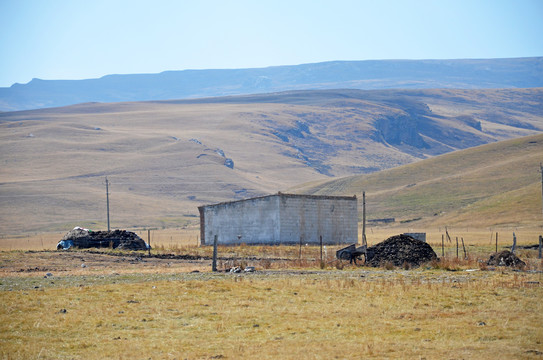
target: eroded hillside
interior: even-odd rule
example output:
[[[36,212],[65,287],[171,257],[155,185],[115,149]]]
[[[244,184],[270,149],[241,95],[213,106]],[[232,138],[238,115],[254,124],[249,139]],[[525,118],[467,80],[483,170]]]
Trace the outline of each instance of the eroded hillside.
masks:
[[[435,157],[418,162],[368,175],[359,175],[326,181],[320,181],[299,185],[289,191],[300,193],[327,195],[356,194],[362,199],[362,193],[366,192],[367,206],[367,217],[370,221],[381,219],[394,219],[394,222],[374,222],[378,225],[419,227],[438,226],[453,226],[465,228],[494,228],[498,227],[517,228],[541,225],[541,181],[540,164],[543,159],[543,134],[531,136],[484,145]]]
[[[497,141],[539,133],[543,128],[542,89],[511,89],[507,90],[452,90],[372,91],[348,90],[305,91],[194,100],[105,104],[95,103],[40,110],[0,113],[1,194],[3,205],[0,209],[1,233],[64,228],[72,225],[105,226],[105,175],[111,182],[112,227],[177,226],[196,221],[197,205],[271,193],[305,182],[359,174],[366,174],[407,164],[448,152]]]

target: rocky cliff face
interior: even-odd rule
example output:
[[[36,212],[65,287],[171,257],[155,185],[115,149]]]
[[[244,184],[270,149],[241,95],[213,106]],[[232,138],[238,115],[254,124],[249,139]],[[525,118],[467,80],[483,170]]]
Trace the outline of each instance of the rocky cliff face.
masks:
[[[408,115],[398,115],[394,116],[389,116],[381,118],[375,121],[375,127],[374,140],[393,145],[408,145],[420,149],[425,149],[429,147],[420,134],[419,123],[425,121],[426,119]]]

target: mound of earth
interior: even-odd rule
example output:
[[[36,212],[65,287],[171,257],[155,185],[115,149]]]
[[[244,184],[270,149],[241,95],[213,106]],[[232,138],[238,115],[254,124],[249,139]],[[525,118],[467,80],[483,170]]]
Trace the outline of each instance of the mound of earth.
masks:
[[[132,250],[146,250],[148,247],[144,240],[143,240],[136,234],[132,232],[124,230],[102,231],[94,231],[87,229],[76,227],[65,235],[57,245],[57,249],[67,249],[71,247],[84,248],[108,248]]]
[[[518,267],[518,268],[526,266],[526,263],[519,259],[515,254],[508,250],[505,250],[498,253],[492,254],[487,262],[487,265],[499,266]]]
[[[382,242],[367,249],[367,259],[366,264],[375,267],[384,265],[390,263],[396,266],[405,266],[406,264],[412,267],[417,267],[426,262],[437,259],[437,256],[431,246],[424,242],[403,234],[401,235],[393,236]]]

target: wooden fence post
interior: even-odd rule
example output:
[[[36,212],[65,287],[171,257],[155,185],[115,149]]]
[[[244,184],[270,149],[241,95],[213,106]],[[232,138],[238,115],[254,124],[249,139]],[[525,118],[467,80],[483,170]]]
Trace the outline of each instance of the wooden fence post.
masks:
[[[467,255],[466,250],[464,243],[463,237],[461,238],[463,249],[464,255],[464,259],[467,259]]]
[[[513,244],[511,250],[512,253],[514,253],[516,249],[516,243],[517,241],[515,233],[513,231]]]
[[[543,236],[540,235],[539,238],[539,251],[538,256],[539,254],[538,258],[541,259],[542,259],[542,254],[543,240]]]
[[[498,251],[498,232],[496,232],[496,239],[495,244],[496,254]]]
[[[150,250],[151,250],[150,233],[150,229],[148,229],[148,253],[149,257],[151,254]]]
[[[301,262],[302,246],[302,236],[300,236],[299,247],[299,259]]]
[[[444,257],[444,234],[442,234],[442,245],[441,243],[442,247],[441,245],[442,251],[442,257]]]
[[[458,260],[459,256],[459,246],[458,237],[456,237],[456,257]]]
[[[319,237],[320,241],[320,268],[322,269],[324,267],[323,258],[323,246],[322,235]]]
[[[218,243],[217,235],[214,235],[213,252],[212,269],[213,273],[217,271],[216,263],[217,259],[217,241]]]

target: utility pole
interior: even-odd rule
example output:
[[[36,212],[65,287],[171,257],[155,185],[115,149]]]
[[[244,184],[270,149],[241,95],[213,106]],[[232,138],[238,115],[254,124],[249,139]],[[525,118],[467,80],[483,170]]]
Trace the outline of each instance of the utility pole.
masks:
[[[543,166],[541,162],[540,163],[540,171],[541,175],[542,191],[542,211],[543,209]]]
[[[109,182],[106,175],[105,181],[106,189],[107,211],[107,223],[108,233],[110,230],[110,224],[109,207],[109,189],[108,191],[109,186]]]
[[[366,204],[365,191],[363,191],[363,215],[362,234],[362,246],[367,245],[366,236]]]

